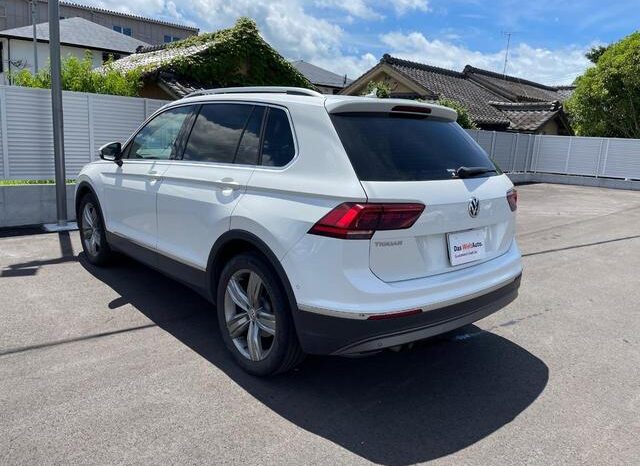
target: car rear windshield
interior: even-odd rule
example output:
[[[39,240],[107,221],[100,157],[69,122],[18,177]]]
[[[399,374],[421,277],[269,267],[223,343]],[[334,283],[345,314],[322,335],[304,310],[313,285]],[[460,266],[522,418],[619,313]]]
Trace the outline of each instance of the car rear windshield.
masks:
[[[451,179],[459,167],[483,167],[494,171],[476,175],[476,177],[494,176],[500,172],[480,146],[456,123],[430,117],[401,114],[365,112],[361,113],[340,113],[330,115],[343,145],[360,180],[365,181],[414,181]]]

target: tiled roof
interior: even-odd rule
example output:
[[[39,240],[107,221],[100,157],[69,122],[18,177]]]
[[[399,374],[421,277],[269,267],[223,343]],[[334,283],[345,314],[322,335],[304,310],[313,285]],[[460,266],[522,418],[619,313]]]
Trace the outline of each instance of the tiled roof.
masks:
[[[343,75],[340,75],[301,60],[296,61],[291,61],[292,65],[310,81],[313,85],[327,86],[339,88],[342,88],[352,82],[352,80]]]
[[[519,102],[515,103],[509,102],[489,102],[489,104],[503,113],[511,122],[509,129],[519,131],[535,131],[558,114],[562,110],[558,101],[553,102]]]
[[[159,72],[157,79],[158,85],[174,98],[179,99],[184,97],[189,93],[207,88],[201,84],[183,77],[178,78],[171,73],[163,72]]]
[[[463,73],[409,61],[385,55],[380,62],[390,66],[396,71],[436,94],[438,98],[444,97],[453,99],[459,102],[467,108],[474,121],[485,124],[506,126],[510,123],[501,112],[486,103],[490,101],[498,100],[499,96],[469,80]]]
[[[562,102],[566,101],[572,94],[575,89],[575,86],[557,86],[557,93],[559,94],[560,98],[559,100]]]
[[[108,51],[131,53],[141,46],[148,46],[148,44],[132,37],[116,32],[110,29],[80,17],[74,17],[60,20],[60,40],[61,44],[83,47]],[[32,40],[32,25],[0,31],[0,37],[8,37]],[[39,41],[49,41],[49,22],[36,24],[36,36]]]
[[[140,67],[150,71],[155,71],[175,58],[196,55],[212,45],[208,42],[181,47],[168,47],[169,44],[163,44],[155,46],[150,46],[139,49],[133,54],[115,61],[112,65],[114,69],[126,72]]]
[[[490,71],[477,68],[467,65],[462,72],[471,79],[499,94],[503,97],[511,101],[529,101],[548,102],[556,100],[562,101],[565,93],[561,94],[558,86],[549,86],[516,77],[501,74]],[[562,90],[572,89],[572,86],[563,86]]]

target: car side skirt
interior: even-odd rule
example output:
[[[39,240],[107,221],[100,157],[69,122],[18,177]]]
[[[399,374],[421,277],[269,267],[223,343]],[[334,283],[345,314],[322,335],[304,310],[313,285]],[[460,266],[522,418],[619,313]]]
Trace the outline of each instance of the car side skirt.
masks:
[[[114,233],[106,231],[107,242],[111,248],[128,256],[192,288],[206,298],[210,300],[207,281],[207,275],[206,271],[184,263],[166,256],[145,246],[136,243],[129,239]]]

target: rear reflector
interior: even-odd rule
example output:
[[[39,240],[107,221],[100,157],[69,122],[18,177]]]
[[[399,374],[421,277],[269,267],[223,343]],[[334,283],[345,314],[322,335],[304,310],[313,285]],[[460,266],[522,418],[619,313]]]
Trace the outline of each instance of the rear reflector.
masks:
[[[391,203],[344,203],[339,205],[323,217],[309,230],[310,234],[325,236],[343,239],[370,239],[377,230],[396,230],[410,228],[422,213],[425,208],[424,204],[412,203],[395,204]]]
[[[416,309],[412,310],[398,312],[385,314],[378,314],[369,316],[366,320],[383,320],[402,317],[405,317],[422,313],[422,309]]]
[[[510,207],[511,212],[516,211],[517,207],[518,197],[517,190],[515,189],[510,189],[507,193],[506,197]]]

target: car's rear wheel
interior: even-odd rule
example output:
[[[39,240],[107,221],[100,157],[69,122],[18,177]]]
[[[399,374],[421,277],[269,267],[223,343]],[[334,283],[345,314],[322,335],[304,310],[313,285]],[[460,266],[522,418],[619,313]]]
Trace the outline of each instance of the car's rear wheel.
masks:
[[[105,265],[110,259],[112,252],[107,242],[103,219],[99,204],[97,200],[93,194],[89,193],[84,196],[81,201],[78,212],[78,225],[83,249],[86,257],[89,262],[95,265]]]
[[[232,258],[223,269],[218,283],[217,298],[218,319],[224,342],[240,366],[248,372],[255,375],[268,375],[289,370],[300,362],[303,357],[296,335],[289,304],[281,284],[271,268],[262,257],[253,253],[243,253]]]

